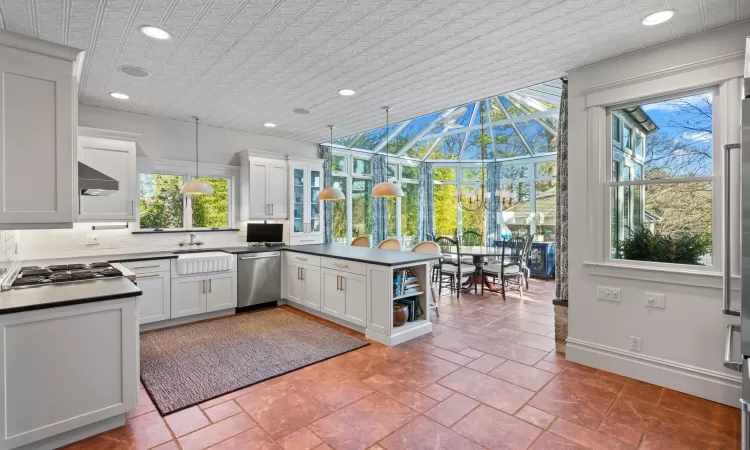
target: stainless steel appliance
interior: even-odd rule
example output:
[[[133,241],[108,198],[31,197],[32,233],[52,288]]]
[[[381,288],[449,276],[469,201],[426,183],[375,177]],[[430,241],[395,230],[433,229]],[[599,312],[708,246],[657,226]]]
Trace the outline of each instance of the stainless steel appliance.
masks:
[[[98,196],[105,196],[110,194],[119,190],[119,182],[97,170],[81,162],[78,162],[78,188],[81,195]]]
[[[746,42],[744,80],[744,97],[742,101],[742,127],[741,144],[730,144],[724,146],[724,223],[723,237],[724,259],[723,292],[723,312],[727,315],[740,317],[740,325],[728,325],[724,361],[724,366],[741,373],[742,383],[740,403],[741,409],[741,450],[750,450],[750,279],[750,37]],[[730,309],[730,276],[729,211],[730,205],[729,164],[730,154],[735,151],[740,151],[740,189],[741,219],[741,299],[739,311]],[[740,332],[740,360],[734,360],[734,337]]]
[[[276,302],[281,299],[281,261],[280,252],[276,251],[242,254],[238,255],[238,271],[237,275],[238,283],[238,311],[263,303]]]
[[[32,288],[56,285],[62,283],[71,283],[97,279],[119,277],[126,277],[135,282],[136,275],[120,264],[105,262],[94,262],[86,264],[81,263],[43,266],[25,266],[17,268],[6,277],[2,285],[2,290]]]

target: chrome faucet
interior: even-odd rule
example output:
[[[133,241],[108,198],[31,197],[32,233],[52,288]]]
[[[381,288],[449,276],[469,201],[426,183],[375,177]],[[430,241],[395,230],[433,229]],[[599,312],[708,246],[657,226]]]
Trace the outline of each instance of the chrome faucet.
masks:
[[[189,235],[190,239],[189,242],[181,241],[177,244],[181,247],[188,245],[192,246],[194,245],[199,246],[204,245],[204,242],[196,240],[196,234],[192,231]]]

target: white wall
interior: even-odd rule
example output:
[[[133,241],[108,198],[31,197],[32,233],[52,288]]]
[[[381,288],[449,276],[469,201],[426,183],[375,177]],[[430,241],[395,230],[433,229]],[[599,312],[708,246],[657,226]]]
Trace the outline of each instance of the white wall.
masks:
[[[721,268],[711,273],[698,273],[687,270],[655,270],[633,262],[625,266],[606,261],[605,254],[606,212],[604,208],[606,192],[603,182],[609,162],[601,159],[606,147],[606,107],[665,94],[686,88],[706,86],[741,76],[745,37],[750,35],[750,22],[744,22],[577,69],[569,74],[569,249],[569,281],[570,285],[568,359],[724,403],[738,406],[740,377],[722,366],[727,324],[739,322],[721,313]],[[735,110],[730,123],[721,123],[714,136],[718,145],[739,139],[739,111]],[[596,300],[597,286],[621,288],[621,302],[617,303]],[[666,310],[652,310],[645,306],[644,292],[666,293]],[[642,353],[629,351],[630,336],[642,337]],[[716,189],[720,189],[721,161],[715,161]],[[738,81],[731,92],[723,92],[729,97],[740,97]]]
[[[79,105],[79,126],[137,133],[141,135],[138,141],[138,155],[154,158],[195,161],[195,123],[161,118],[84,105]],[[199,133],[199,149],[201,162],[230,165],[240,165],[234,156],[239,151],[247,149],[260,150],[302,157],[317,157],[317,144],[281,138],[200,125]]]

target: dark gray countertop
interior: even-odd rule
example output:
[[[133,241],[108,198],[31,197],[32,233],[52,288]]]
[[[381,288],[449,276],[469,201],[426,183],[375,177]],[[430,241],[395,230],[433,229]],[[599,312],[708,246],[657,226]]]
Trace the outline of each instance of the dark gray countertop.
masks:
[[[257,253],[261,252],[274,251],[279,251],[285,249],[289,247],[283,246],[268,247],[264,246],[246,246],[226,247],[218,248],[215,250],[234,254]]]
[[[4,291],[0,293],[0,314],[7,314],[49,308],[138,296],[143,293],[136,285],[127,278],[116,278],[98,279],[68,283],[56,284],[52,286],[36,287]]]
[[[165,259],[170,259],[177,258],[178,254],[166,251],[162,252],[137,253],[121,255],[103,256],[102,258],[109,262],[124,262],[143,261]]]
[[[289,246],[284,250],[301,253],[348,260],[378,265],[393,266],[424,262],[439,259],[441,255],[421,253],[415,253],[407,251],[386,250],[361,247],[356,247],[338,244],[315,244],[311,245]]]

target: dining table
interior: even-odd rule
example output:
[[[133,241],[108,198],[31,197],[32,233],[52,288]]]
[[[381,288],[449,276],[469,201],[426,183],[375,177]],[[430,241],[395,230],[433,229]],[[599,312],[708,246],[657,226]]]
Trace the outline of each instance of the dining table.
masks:
[[[489,258],[498,258],[502,260],[502,257],[510,254],[510,249],[506,249],[504,243],[500,246],[453,246],[447,249],[443,249],[442,254],[453,254],[462,258],[468,256],[472,258],[472,263],[475,267],[475,273],[470,276],[467,282],[463,283],[461,287],[462,291],[466,293],[472,289],[476,292],[477,286],[495,293],[501,293],[503,289],[502,279],[498,285],[489,279],[498,277],[485,275],[483,269]],[[497,276],[502,278],[501,274]]]

